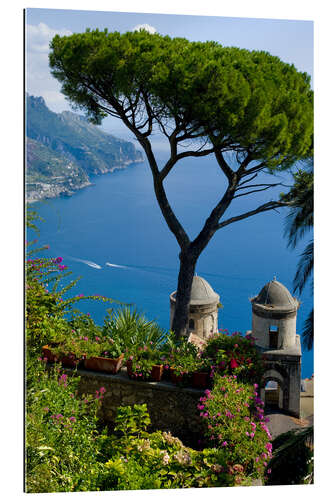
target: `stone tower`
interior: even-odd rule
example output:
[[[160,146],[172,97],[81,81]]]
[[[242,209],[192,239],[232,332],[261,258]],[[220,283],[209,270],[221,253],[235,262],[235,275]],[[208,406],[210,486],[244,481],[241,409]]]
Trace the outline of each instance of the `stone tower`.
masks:
[[[252,307],[252,334],[255,338],[257,347],[264,354],[265,372],[262,380],[260,397],[265,400],[266,394],[265,387],[268,380],[277,383],[277,404],[279,408],[298,417],[300,412],[301,368],[301,348],[299,335],[296,335],[296,323],[297,311],[300,305],[297,299],[292,297],[288,289],[274,278],[264,286],[258,295],[251,299]]]
[[[194,276],[192,284],[189,314],[187,329],[187,337],[192,333],[203,339],[208,338],[212,333],[216,333],[218,330],[218,311],[220,299],[219,295],[215,292],[206,280],[199,276]],[[170,296],[170,328],[171,328],[175,310],[176,296],[176,290]]]

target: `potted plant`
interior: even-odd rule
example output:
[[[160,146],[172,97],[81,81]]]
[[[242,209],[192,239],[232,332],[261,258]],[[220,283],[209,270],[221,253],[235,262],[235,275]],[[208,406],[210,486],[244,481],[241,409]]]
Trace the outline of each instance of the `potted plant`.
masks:
[[[95,341],[88,341],[84,362],[84,367],[89,370],[100,371],[114,374],[118,373],[122,365],[124,357],[120,343],[111,338],[104,337],[102,338],[96,337]]]
[[[58,361],[58,359],[54,351],[54,348],[58,346],[58,344],[52,343],[45,345],[42,348],[42,354],[43,358],[46,358],[48,362],[52,363]]]
[[[147,380],[160,381],[162,376],[163,370],[163,365],[160,361],[160,355],[157,350],[152,349],[151,347],[146,345],[142,347],[138,346],[136,349],[132,349],[132,354],[128,357],[127,364],[127,372],[130,378],[138,380]]]
[[[198,364],[196,369],[193,373],[192,377],[192,381],[193,387],[198,388],[208,388],[209,385],[210,387],[210,379],[209,375],[211,370],[212,362],[211,360],[207,358],[208,359],[202,359]]]
[[[73,338],[69,338],[64,341],[58,345],[52,348],[51,354],[54,358],[55,361],[60,361],[64,367],[70,368],[74,368],[78,367],[80,363],[84,360],[85,354],[82,350],[79,339]]]
[[[170,370],[171,380],[174,384],[190,385],[192,380],[193,374],[196,370],[197,371],[200,365],[200,361],[198,358],[191,355],[186,355],[188,356],[178,357],[175,363]]]
[[[164,362],[167,363],[170,368],[170,377],[172,382],[178,384],[189,384],[192,373],[196,370],[199,362],[198,353],[198,348],[193,344],[188,342],[186,338],[182,338],[179,342],[174,342],[170,347],[169,352],[166,353]]]

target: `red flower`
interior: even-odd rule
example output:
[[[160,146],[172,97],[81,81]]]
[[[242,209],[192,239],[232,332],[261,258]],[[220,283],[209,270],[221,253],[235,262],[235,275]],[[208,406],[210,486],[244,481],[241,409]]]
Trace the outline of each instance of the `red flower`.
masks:
[[[237,362],[233,357],[230,362],[230,365],[231,369],[237,368],[238,367],[238,363]]]

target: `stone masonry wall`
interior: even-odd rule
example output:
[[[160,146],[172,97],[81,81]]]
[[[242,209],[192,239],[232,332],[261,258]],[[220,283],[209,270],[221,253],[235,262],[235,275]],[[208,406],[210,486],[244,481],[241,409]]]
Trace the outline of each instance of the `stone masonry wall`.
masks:
[[[197,407],[200,398],[203,394],[202,390],[183,388],[167,382],[144,382],[129,379],[124,368],[116,375],[112,375],[79,369],[77,373],[81,378],[79,388],[80,394],[95,394],[98,389],[103,386],[106,390],[99,415],[103,422],[112,427],[116,413],[117,407],[146,403],[152,423],[151,430],[157,430],[170,431],[173,435],[178,437],[187,445],[195,446],[202,435],[202,424]],[[72,370],[66,370],[69,374]]]

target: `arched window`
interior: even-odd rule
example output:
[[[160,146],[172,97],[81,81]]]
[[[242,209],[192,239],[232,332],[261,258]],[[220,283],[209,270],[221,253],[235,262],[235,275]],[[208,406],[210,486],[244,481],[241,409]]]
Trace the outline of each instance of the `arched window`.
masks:
[[[195,323],[193,318],[192,317],[189,321],[189,330],[194,330],[195,328]]]

